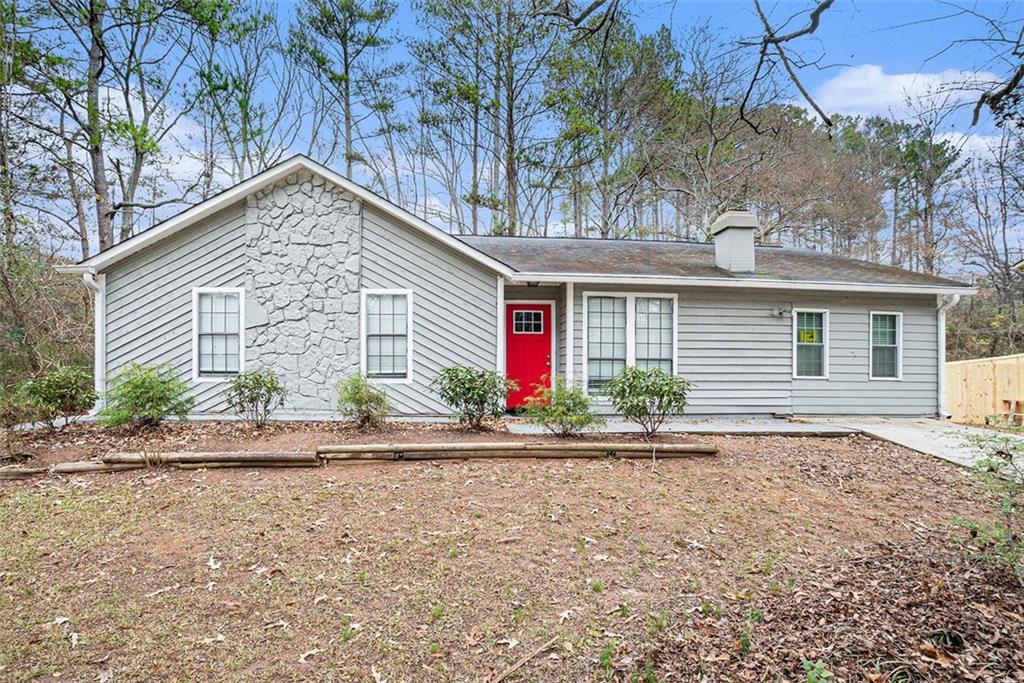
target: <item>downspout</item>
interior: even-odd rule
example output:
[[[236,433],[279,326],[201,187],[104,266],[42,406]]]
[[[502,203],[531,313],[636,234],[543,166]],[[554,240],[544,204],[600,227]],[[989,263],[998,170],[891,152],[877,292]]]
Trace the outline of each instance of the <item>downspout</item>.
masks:
[[[105,275],[86,272],[83,275],[83,280],[88,288],[93,292],[94,306],[94,386],[97,396],[97,401],[90,414],[96,414],[104,405],[107,386],[106,367],[106,298]]]
[[[937,332],[938,336],[937,347],[937,387],[937,411],[940,419],[946,419],[950,416],[946,412],[945,405],[946,373],[945,367],[946,357],[946,312],[960,301],[961,295],[955,294],[950,296],[938,295],[937,300]]]

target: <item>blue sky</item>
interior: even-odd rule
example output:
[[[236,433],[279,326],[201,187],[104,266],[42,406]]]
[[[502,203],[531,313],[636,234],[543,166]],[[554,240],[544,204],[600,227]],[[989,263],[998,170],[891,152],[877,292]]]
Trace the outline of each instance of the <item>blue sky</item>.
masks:
[[[1024,1],[1009,2],[958,0],[957,4],[932,0],[839,0],[823,14],[818,31],[791,44],[806,60],[821,57],[820,66],[801,69],[801,81],[828,111],[853,114],[905,113],[905,93],[917,94],[961,78],[960,72],[996,68],[985,49],[977,44],[955,44],[960,39],[985,36],[987,28],[982,18],[963,11],[958,4],[985,16],[1024,20]],[[728,34],[758,36],[762,29],[751,0],[722,0],[715,2],[692,2],[680,0],[634,0],[628,8],[644,32],[655,30],[661,23],[669,26],[675,35],[683,35],[688,27],[706,22]],[[790,18],[788,31],[804,26],[812,1],[795,2],[762,0],[762,4],[777,29]],[[971,129],[969,107],[949,123],[950,127],[963,133],[988,136],[994,129],[987,118]]]
[[[965,45],[943,51],[955,40],[985,35],[984,21],[960,11],[956,5],[936,0],[839,0],[823,14],[821,25],[814,35],[800,39],[790,47],[808,59],[821,56],[820,67],[805,68],[799,73],[803,82],[830,112],[857,114],[904,114],[906,93],[917,94],[961,77],[960,71],[984,69],[989,57],[976,45]],[[662,24],[668,25],[676,36],[684,36],[689,28],[707,23],[724,37],[760,35],[760,23],[751,0],[725,0],[698,2],[687,0],[622,0],[626,10],[644,33],[654,32]],[[776,28],[792,17],[790,29],[803,25],[814,1],[761,1]],[[1024,21],[1024,2],[955,0],[987,16],[1010,16]],[[948,123],[951,129],[977,137],[991,135],[994,129],[987,119],[972,129],[968,109]],[[397,0],[399,5],[396,21],[400,33],[408,35],[415,22],[415,11],[408,0]]]

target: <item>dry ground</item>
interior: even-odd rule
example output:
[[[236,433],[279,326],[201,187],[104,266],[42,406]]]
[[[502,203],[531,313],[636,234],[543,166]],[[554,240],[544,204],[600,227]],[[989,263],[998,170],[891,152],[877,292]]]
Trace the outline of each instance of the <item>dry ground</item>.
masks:
[[[843,680],[1024,680],[1024,594],[1006,572],[965,558],[953,516],[984,518],[983,493],[963,469],[866,438],[714,437],[719,456],[661,462],[653,474],[649,462],[557,461],[332,464],[320,470],[155,470],[0,484],[0,680],[385,681],[488,680],[551,639],[555,643],[507,678],[515,681],[706,680],[804,680],[802,660],[817,660]],[[147,448],[303,450],[324,442],[361,439],[334,426],[278,425],[256,435],[240,425],[173,425],[147,440]],[[138,436],[118,445],[96,427],[84,426],[26,442],[38,462],[67,461],[139,444]],[[464,438],[452,429],[410,426],[374,437],[384,441]]]

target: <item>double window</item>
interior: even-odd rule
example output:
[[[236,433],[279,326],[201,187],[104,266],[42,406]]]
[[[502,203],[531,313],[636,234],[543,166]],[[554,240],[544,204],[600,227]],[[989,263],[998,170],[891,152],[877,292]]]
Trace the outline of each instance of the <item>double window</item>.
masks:
[[[194,288],[193,293],[193,380],[222,381],[244,370],[244,290],[240,288]]]
[[[829,374],[829,312],[824,310],[793,309],[793,377],[798,378],[827,378]],[[869,354],[868,368],[870,379],[902,379],[902,312],[870,312],[868,334]]]
[[[367,377],[385,380],[407,381],[411,377],[412,355],[412,292],[408,290],[363,290],[362,295],[362,371]]]
[[[584,298],[586,369],[587,390],[598,394],[607,382],[615,377],[629,364],[644,369],[657,367],[670,374],[674,374],[675,348],[675,297],[670,295],[586,294]]]

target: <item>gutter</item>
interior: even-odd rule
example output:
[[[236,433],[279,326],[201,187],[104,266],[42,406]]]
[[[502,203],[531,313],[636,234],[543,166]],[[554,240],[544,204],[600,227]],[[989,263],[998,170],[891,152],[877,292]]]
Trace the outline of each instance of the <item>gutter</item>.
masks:
[[[941,295],[937,296],[937,333],[938,337],[937,344],[937,411],[940,419],[947,419],[951,416],[946,410],[945,400],[946,380],[946,312],[960,301],[961,294],[954,294],[948,297]]]
[[[510,284],[519,285],[535,282],[570,283],[599,285],[604,284],[617,284],[659,286],[748,288],[761,289],[831,291],[862,293],[941,295],[972,295],[977,293],[977,288],[967,286],[947,285],[908,285],[842,282],[830,281],[798,281],[750,278],[706,278],[617,274],[518,272],[508,280]]]
[[[59,273],[66,274],[94,274],[96,271],[94,267],[80,264],[54,265],[54,270]],[[92,289],[91,285],[89,285],[87,280],[87,285]]]
[[[58,272],[82,273],[84,282],[89,290],[93,293],[94,305],[94,386],[97,396],[97,401],[90,414],[97,414],[104,404],[107,386],[106,359],[106,286],[104,274],[97,274],[90,268],[83,271],[81,266],[69,266],[65,271],[58,268]]]

